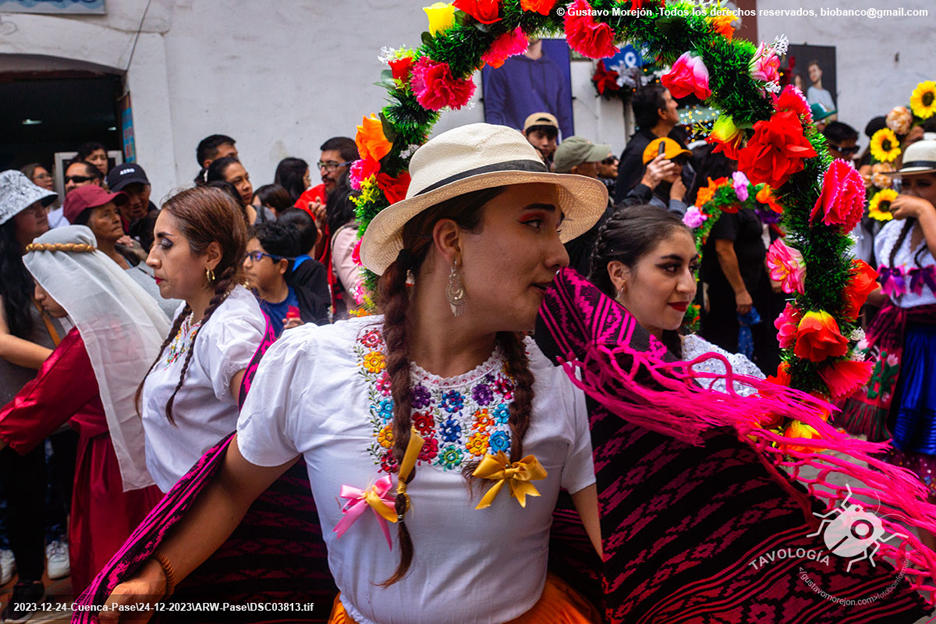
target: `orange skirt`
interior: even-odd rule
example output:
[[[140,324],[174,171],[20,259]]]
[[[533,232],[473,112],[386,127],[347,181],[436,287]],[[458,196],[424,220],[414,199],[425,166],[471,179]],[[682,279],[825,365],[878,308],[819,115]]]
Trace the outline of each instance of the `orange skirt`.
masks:
[[[530,610],[505,624],[599,624],[603,621],[599,612],[589,601],[558,577],[548,573],[542,596]],[[357,624],[347,613],[340,600],[340,594],[335,600],[328,624]]]

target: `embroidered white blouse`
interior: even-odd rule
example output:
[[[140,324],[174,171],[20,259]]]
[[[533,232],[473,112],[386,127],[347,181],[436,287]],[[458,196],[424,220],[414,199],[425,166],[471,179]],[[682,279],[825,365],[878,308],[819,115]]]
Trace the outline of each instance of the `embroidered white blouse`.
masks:
[[[254,465],[275,466],[304,455],[328,550],[329,564],[348,614],[360,623],[505,623],[530,609],[540,597],[545,582],[549,529],[560,486],[574,493],[595,482],[589,428],[583,394],[573,386],[561,368],[551,365],[532,340],[525,341],[535,379],[531,423],[524,439],[523,454],[535,456],[549,474],[546,479],[532,482],[541,496],[527,498],[523,509],[505,486],[488,509],[474,509],[493,482],[483,481],[471,492],[461,470],[487,453],[510,448],[510,433],[507,420],[514,384],[504,368],[504,355],[497,349],[487,361],[465,375],[444,379],[412,366],[413,423],[426,441],[408,491],[413,506],[405,518],[416,550],[408,576],[388,588],[377,586],[394,572],[399,558],[395,526],[389,526],[395,547],[391,552],[374,513],[369,509],[339,538],[333,530],[342,517],[340,491],[343,485],[365,489],[390,470],[392,401],[385,367],[381,317],[367,317],[320,327],[307,325],[288,333],[265,354],[238,422],[238,449]]]
[[[240,371],[246,369],[261,343],[265,329],[265,320],[254,296],[242,286],[237,286],[198,332],[193,355],[183,384],[176,395],[173,406],[174,425],[168,421],[165,408],[179,380],[195,327],[187,321],[183,323],[179,333],[166,349],[146,379],[141,400],[142,421],[144,426],[147,468],[160,489],[165,493],[188,471],[207,450],[235,429],[238,415],[237,404],[230,391],[231,378]]]
[[[887,264],[892,250],[898,239],[902,228],[905,224],[905,220],[891,220],[885,224],[874,240],[875,255],[881,264]],[[936,293],[924,282],[922,290],[919,294],[908,292],[896,298],[890,297],[896,306],[903,308],[908,308],[936,303]],[[910,245],[912,234],[908,234],[897,251],[894,260],[894,266],[902,266],[905,272],[918,268],[914,258],[920,249],[911,250]],[[936,261],[926,247],[925,239],[919,244],[925,248],[918,257],[920,265],[924,267],[936,265]],[[905,278],[909,287],[910,277]]]

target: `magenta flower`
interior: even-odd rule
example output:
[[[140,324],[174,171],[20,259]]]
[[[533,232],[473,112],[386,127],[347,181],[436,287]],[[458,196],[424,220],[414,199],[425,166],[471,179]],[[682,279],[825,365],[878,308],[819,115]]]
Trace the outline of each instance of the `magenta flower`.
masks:
[[[450,67],[447,63],[435,61],[425,56],[419,59],[413,67],[411,74],[411,86],[414,94],[420,105],[429,110],[438,111],[446,107],[457,110],[467,104],[475,90],[475,85],[471,78],[463,79],[457,79],[452,75]]]
[[[780,78],[779,72],[780,60],[774,51],[772,46],[768,46],[766,42],[761,42],[751,62],[750,69],[750,74],[753,79],[765,82],[778,82]]]
[[[352,188],[359,191],[362,182],[375,175],[380,171],[380,163],[372,158],[364,158],[356,161],[351,165],[349,173],[349,181]]]
[[[801,315],[800,311],[788,302],[783,312],[779,315],[774,324],[778,331],[779,348],[785,349],[792,348],[795,344],[797,329],[801,319]]]
[[[674,98],[682,98],[694,93],[701,100],[707,99],[712,93],[709,87],[709,73],[701,57],[693,55],[689,52],[684,52],[672,66],[671,70],[661,78],[661,82],[670,92]]]
[[[733,187],[736,195],[739,201],[744,202],[749,198],[749,191],[748,187],[750,183],[744,172],[738,171],[732,174]]]
[[[770,278],[781,283],[781,287],[785,293],[790,294],[794,293],[804,294],[805,265],[803,257],[800,251],[786,245],[781,239],[777,239],[771,245],[767,253],[766,262],[770,272]]]
[[[822,191],[811,213],[811,222],[814,222],[817,215],[822,214],[822,222],[829,226],[840,226],[844,233],[850,232],[859,222],[863,214],[866,195],[862,177],[852,164],[837,158],[824,173]]]
[[[691,205],[687,210],[683,218],[683,222],[688,228],[695,229],[699,227],[709,218],[701,212],[700,208]]]
[[[505,33],[497,38],[492,44],[490,49],[482,56],[482,60],[493,68],[498,68],[502,66],[507,58],[524,53],[528,50],[529,44],[528,39],[519,26],[513,31]]]

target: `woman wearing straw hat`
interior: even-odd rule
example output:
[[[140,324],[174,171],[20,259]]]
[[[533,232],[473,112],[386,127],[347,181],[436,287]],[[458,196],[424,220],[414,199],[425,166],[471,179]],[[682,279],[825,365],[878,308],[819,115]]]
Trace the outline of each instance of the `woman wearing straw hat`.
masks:
[[[300,328],[271,347],[261,363],[239,420],[236,444],[231,443],[220,471],[189,513],[131,580],[115,588],[106,602],[137,602],[142,596],[165,596],[234,529],[253,499],[301,455],[305,457],[335,580],[342,593],[331,618],[335,622],[421,622],[594,621],[594,612],[569,589],[545,573],[550,518],[561,486],[571,492],[594,544],[599,542],[591,447],[583,397],[522,332],[531,330],[546,288],[569,259],[562,244],[589,229],[605,209],[608,193],[600,180],[548,173],[534,148],[515,130],[478,123],[446,132],[419,149],[411,160],[412,181],[406,198],[380,213],[368,227],[361,248],[363,265],[379,274],[384,316],[353,319],[330,326]],[[100,619],[117,620],[119,613],[108,610]]]
[[[902,168],[894,174],[901,176],[903,192],[891,202],[889,209],[893,219],[886,223],[874,240],[875,256],[881,264],[879,268],[880,298],[884,299],[884,305],[867,332],[867,358],[874,366],[871,381],[848,401],[843,409],[842,420],[850,430],[866,434],[872,439],[882,439],[892,435],[894,448],[887,460],[914,471],[930,489],[930,500],[936,503],[936,259],[936,135],[927,134],[924,139],[909,146],[905,151]],[[922,531],[921,538],[930,548],[936,548],[936,536]]]
[[[90,230],[82,226],[69,226],[50,231],[28,246],[25,264],[36,281],[36,299],[53,318],[69,317],[74,326],[43,364],[38,374],[0,412],[0,448],[8,446],[23,455],[40,445],[49,434],[67,422],[80,434],[69,526],[72,586],[76,593],[84,589],[161,496],[145,466],[143,429],[132,402],[137,385],[146,371],[148,359],[154,358],[170,324],[153,299],[107,256],[95,249],[96,241]]]

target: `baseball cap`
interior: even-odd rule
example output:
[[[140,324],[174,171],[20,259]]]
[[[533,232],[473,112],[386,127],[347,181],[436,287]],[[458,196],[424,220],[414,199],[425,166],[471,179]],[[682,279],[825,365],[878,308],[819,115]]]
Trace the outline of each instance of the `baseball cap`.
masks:
[[[96,185],[90,184],[75,189],[66,195],[63,210],[63,214],[70,224],[74,224],[77,218],[86,210],[102,206],[113,201],[117,206],[125,204],[129,199],[124,192],[115,192],[109,193]]]
[[[692,153],[683,147],[673,139],[666,137],[658,138],[650,142],[645,149],[642,155],[642,160],[645,165],[656,158],[659,153],[661,142],[664,146],[664,157],[669,160],[673,160],[680,155],[691,157]]]
[[[566,139],[559,145],[554,155],[553,164],[557,173],[569,173],[573,167],[589,162],[599,162],[607,157],[611,152],[611,145],[601,144],[595,144],[582,137],[574,136]]]
[[[837,109],[829,110],[821,103],[815,103],[810,106],[810,109],[813,120],[817,122],[837,113]]]
[[[149,185],[150,183],[143,168],[138,163],[123,163],[112,168],[107,175],[107,184],[109,189],[113,191],[120,191],[130,184],[139,183]]]
[[[524,123],[523,133],[525,135],[532,129],[536,127],[547,127],[554,128],[558,132],[559,127],[558,122],[555,116],[547,112],[539,112],[531,114],[527,117]]]

